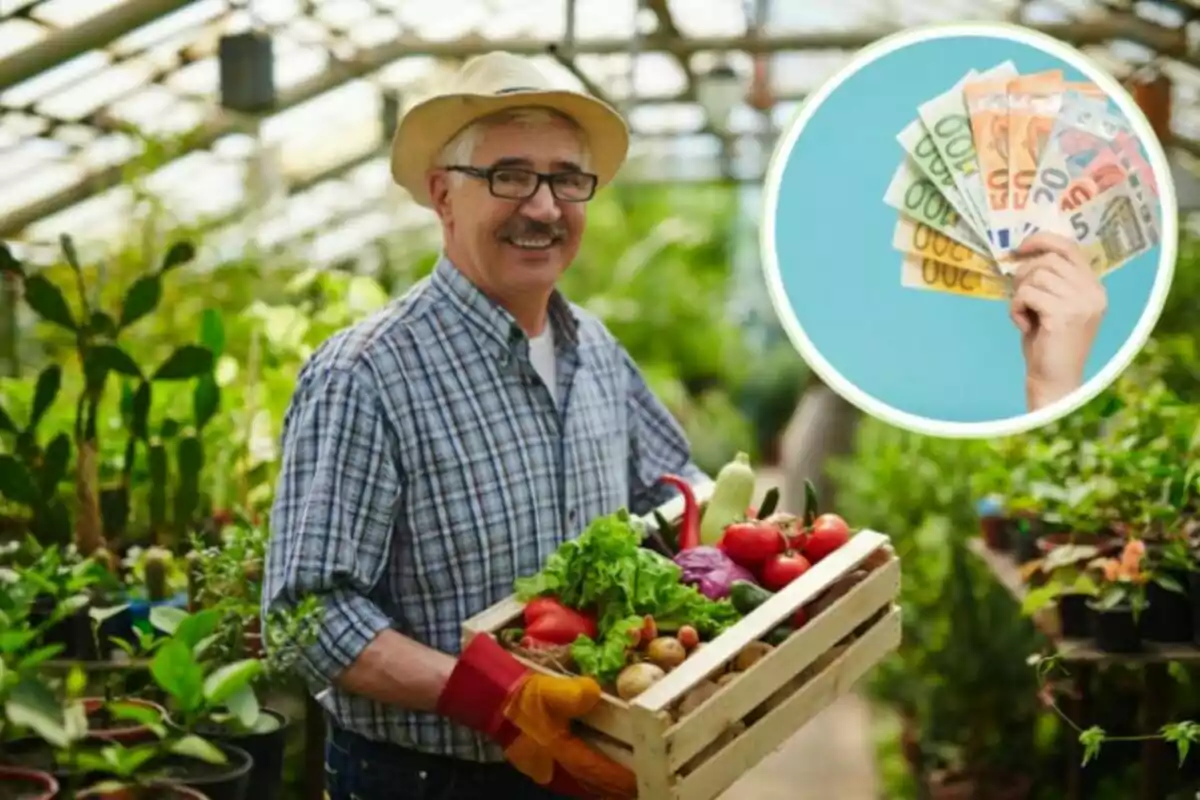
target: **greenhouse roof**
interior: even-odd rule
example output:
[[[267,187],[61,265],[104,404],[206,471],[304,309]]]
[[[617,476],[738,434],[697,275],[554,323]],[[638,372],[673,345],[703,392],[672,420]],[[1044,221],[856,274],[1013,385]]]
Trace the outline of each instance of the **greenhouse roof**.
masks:
[[[626,111],[635,135],[625,181],[760,179],[772,134],[793,114],[799,101],[845,61],[851,51],[891,31],[924,22],[972,19],[1018,19],[1081,45],[1116,74],[1163,54],[1177,82],[1176,145],[1197,153],[1189,139],[1200,139],[1200,71],[1191,55],[1186,4],[1075,0],[843,0],[817,3],[715,0],[455,0],[452,14],[445,3],[393,0],[0,0],[0,236],[38,247],[66,231],[84,239],[105,239],[126,232],[133,190],[124,179],[141,164],[146,188],[180,220],[244,226],[251,209],[259,243],[269,246],[320,233],[319,260],[336,257],[403,225],[423,226],[430,218],[390,183],[384,154],[389,97],[410,98],[428,90],[464,57],[496,48],[534,55],[565,83],[597,91]],[[217,39],[250,26],[272,33],[277,108],[258,117],[221,110],[218,84]],[[695,94],[696,79],[721,56],[745,76],[764,66],[774,103],[765,114],[744,105],[734,110],[726,134],[716,134]],[[164,139],[174,143],[169,158],[157,154]]]

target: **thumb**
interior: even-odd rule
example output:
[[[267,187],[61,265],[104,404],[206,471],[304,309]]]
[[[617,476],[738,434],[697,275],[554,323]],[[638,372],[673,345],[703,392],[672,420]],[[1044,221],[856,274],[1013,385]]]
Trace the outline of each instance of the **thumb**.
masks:
[[[534,676],[537,685],[529,688],[536,693],[547,712],[563,719],[572,719],[586,714],[594,708],[601,699],[601,687],[593,678],[584,677]]]

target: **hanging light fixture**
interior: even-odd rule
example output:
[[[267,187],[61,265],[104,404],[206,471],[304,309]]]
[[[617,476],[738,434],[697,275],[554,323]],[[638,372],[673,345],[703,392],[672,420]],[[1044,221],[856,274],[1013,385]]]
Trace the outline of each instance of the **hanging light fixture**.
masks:
[[[220,101],[223,108],[236,112],[252,114],[270,111],[276,104],[276,88],[274,78],[273,40],[270,34],[257,25],[249,2],[245,2],[232,17],[229,30],[219,38],[218,49]]]
[[[719,132],[728,132],[731,115],[735,107],[743,100],[746,88],[744,79],[729,64],[722,62],[698,77],[696,89],[697,99],[704,111],[711,126]]]

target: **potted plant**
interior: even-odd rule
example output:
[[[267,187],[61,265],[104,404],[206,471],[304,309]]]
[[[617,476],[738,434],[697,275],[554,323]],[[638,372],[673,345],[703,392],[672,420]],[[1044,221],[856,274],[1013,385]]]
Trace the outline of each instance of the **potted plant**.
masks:
[[[205,659],[213,664],[232,664],[248,659],[259,660],[261,667],[247,688],[279,686],[294,676],[296,663],[302,650],[316,641],[322,606],[312,597],[290,612],[273,614],[263,630],[260,607],[262,570],[268,532],[265,519],[256,522],[240,514],[233,514],[219,534],[220,545],[207,547],[197,541],[191,557],[191,604],[199,613],[220,615],[217,637],[205,651]],[[196,730],[212,740],[227,742],[249,751],[255,762],[248,793],[258,800],[274,800],[281,784],[289,719],[281,710],[268,706],[258,707],[258,692],[247,691],[242,709],[214,710],[196,722]]]
[[[1188,542],[1180,535],[1173,535],[1155,551],[1154,563],[1151,568],[1151,578],[1146,587],[1148,607],[1141,621],[1141,636],[1148,641],[1171,643],[1191,642],[1193,634],[1193,607],[1190,595],[1189,582],[1196,567],[1196,562]]]
[[[73,764],[76,769],[92,777],[90,785],[75,794],[76,800],[245,800],[245,779],[250,767],[249,757],[235,749],[216,746],[194,735],[172,737],[160,728],[163,738],[135,745],[107,744],[98,749],[75,754]]]
[[[1106,559],[1100,565],[1102,577],[1097,595],[1088,605],[1094,613],[1094,638],[1099,649],[1114,653],[1132,653],[1140,650],[1142,642],[1139,631],[1140,618],[1147,605],[1145,588],[1150,575],[1141,568],[1146,546],[1140,539],[1129,539],[1119,557]]]
[[[1092,637],[1092,613],[1087,603],[1097,595],[1098,587],[1087,566],[1100,556],[1100,549],[1093,545],[1066,545],[1054,549],[1039,561],[1033,563],[1034,568],[1045,577],[1038,585],[1028,591],[1022,602],[1022,613],[1032,616],[1052,604],[1057,606],[1060,636],[1069,639],[1084,639]]]

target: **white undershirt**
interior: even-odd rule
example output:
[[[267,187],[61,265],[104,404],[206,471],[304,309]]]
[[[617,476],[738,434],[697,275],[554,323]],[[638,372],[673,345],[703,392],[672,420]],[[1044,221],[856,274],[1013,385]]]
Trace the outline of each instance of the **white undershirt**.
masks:
[[[556,358],[554,337],[552,325],[547,321],[541,334],[529,339],[529,357],[533,366],[550,392],[556,404],[557,402]]]

